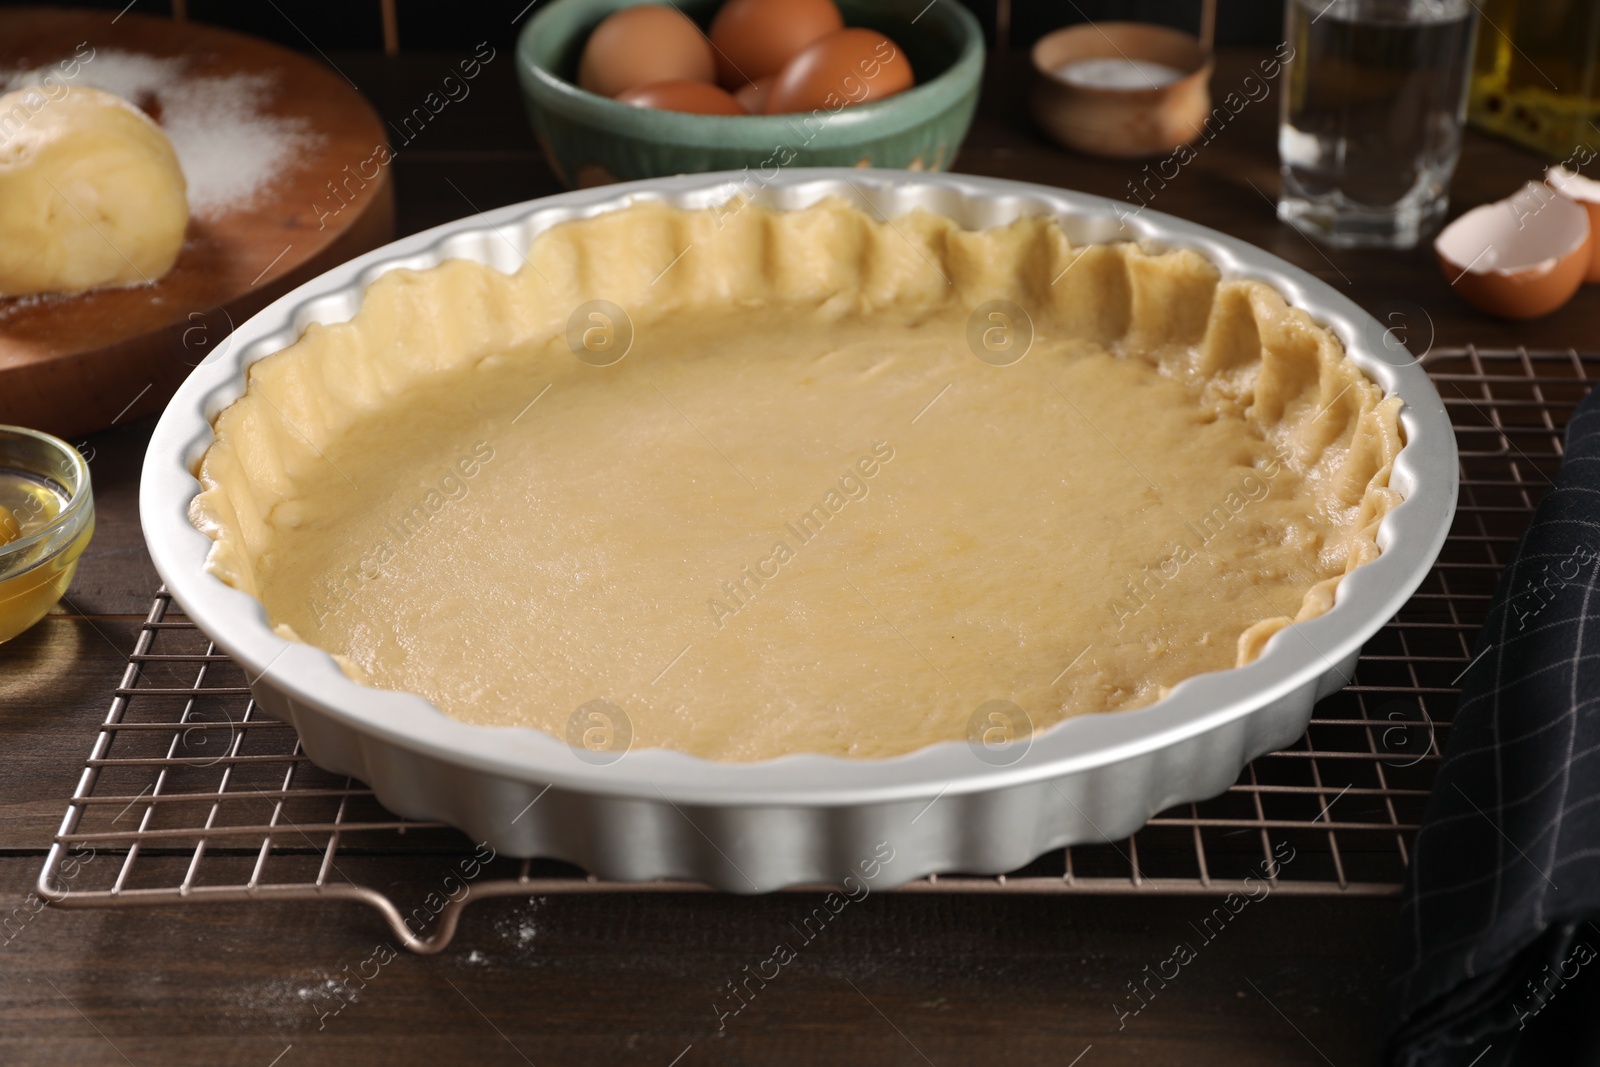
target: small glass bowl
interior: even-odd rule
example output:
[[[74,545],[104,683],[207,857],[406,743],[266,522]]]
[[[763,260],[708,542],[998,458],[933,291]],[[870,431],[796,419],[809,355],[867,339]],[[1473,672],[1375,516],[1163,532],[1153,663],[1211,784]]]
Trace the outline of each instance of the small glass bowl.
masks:
[[[0,544],[0,643],[23,633],[52,609],[70,586],[80,556],[93,535],[95,520],[89,469],[83,457],[69,443],[47,434],[19,427],[0,425],[0,503],[19,521],[22,537]]]

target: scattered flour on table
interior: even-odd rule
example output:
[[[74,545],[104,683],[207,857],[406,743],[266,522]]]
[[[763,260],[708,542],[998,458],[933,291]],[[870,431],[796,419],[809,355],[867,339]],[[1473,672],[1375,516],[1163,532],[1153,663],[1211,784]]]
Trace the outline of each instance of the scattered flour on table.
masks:
[[[85,85],[111,92],[155,114],[176,151],[186,180],[191,214],[210,219],[248,207],[319,140],[306,119],[269,114],[263,109],[274,93],[274,79],[270,74],[186,75],[186,57],[157,57],[102,48],[80,65],[78,75],[68,84]],[[9,90],[37,84],[57,68],[46,64],[30,71],[0,71],[0,89]]]
[[[533,917],[545,899],[529,896],[526,909],[520,908],[510,914],[502,916],[495,921],[495,929],[504,942],[519,949],[527,949],[533,944],[538,932]]]
[[[254,1023],[266,1019],[275,1031],[295,1030],[305,1028],[315,1029],[320,1005],[332,1003],[331,988],[337,985],[331,977],[298,979],[287,977],[263,982],[245,982],[234,999],[236,1018]]]

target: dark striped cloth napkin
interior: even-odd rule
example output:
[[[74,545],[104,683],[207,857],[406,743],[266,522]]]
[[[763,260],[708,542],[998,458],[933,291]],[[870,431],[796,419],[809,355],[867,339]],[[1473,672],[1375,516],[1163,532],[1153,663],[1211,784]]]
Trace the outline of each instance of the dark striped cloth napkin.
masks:
[[[1600,630],[1600,394],[1597,389],[1580,404],[1567,428],[1565,457],[1556,480],[1504,572],[1463,682],[1454,724],[1417,839],[1399,917],[1391,981],[1387,993],[1387,1062],[1395,1067],[1494,1067],[1507,1064],[1600,1064]]]

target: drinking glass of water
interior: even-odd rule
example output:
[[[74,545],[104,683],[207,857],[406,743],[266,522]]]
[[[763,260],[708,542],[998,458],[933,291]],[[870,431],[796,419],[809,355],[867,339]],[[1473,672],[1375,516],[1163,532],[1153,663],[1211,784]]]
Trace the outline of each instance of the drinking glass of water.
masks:
[[[1286,37],[1293,50],[1281,86],[1279,144],[1282,178],[1278,217],[1325,243],[1340,247],[1411,247],[1441,222],[1448,208],[1448,186],[1459,156],[1477,11],[1470,0],[1286,0]]]

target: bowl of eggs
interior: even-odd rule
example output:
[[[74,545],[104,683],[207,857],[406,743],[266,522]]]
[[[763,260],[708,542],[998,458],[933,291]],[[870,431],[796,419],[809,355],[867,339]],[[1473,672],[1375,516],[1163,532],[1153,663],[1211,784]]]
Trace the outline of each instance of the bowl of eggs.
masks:
[[[984,51],[982,30],[971,13],[952,0],[697,0],[554,0],[527,23],[519,38],[516,60],[531,123],[551,167],[567,186],[584,187],[616,181],[719,170],[747,171],[756,183],[789,166],[865,166],[937,171],[949,168],[970,124],[980,89]]]

